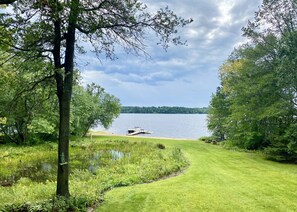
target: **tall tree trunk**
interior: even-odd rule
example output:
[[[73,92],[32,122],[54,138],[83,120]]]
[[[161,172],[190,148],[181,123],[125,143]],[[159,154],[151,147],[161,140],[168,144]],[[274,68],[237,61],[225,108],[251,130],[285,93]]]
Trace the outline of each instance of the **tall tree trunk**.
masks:
[[[60,117],[59,135],[58,152],[58,164],[57,185],[56,196],[70,197],[69,188],[69,150],[70,128],[70,108],[73,82],[74,62],[75,38],[76,20],[77,22],[79,0],[72,0],[71,4],[71,8],[68,26],[66,38],[66,46],[64,66],[64,76],[56,72],[56,78],[58,94],[59,101]],[[55,29],[59,35],[59,37],[61,36],[60,31],[60,22],[55,24]],[[58,51],[61,51],[57,47],[56,51],[58,56]],[[56,65],[61,65],[57,63]]]
[[[69,125],[70,121],[70,104],[71,98],[68,97],[71,95],[71,91],[72,90],[68,90],[68,92],[64,91],[62,95],[61,94],[59,98],[60,120],[59,132],[58,153],[58,163],[57,184],[57,188],[56,192],[57,196],[61,196],[68,197],[70,196],[69,189],[69,149],[70,127]],[[69,87],[69,85],[64,85],[65,87]]]

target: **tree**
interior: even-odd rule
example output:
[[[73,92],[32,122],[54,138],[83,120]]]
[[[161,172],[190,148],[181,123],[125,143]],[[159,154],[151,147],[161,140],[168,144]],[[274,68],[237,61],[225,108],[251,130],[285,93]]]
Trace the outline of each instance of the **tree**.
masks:
[[[297,50],[296,46],[297,42],[297,16],[296,12],[297,4],[296,0],[281,0],[277,1],[273,0],[265,0],[257,13],[256,13],[254,21],[249,22],[248,26],[243,28],[244,34],[247,37],[255,44],[268,46],[272,46],[275,48],[274,55],[275,56],[273,61],[278,70],[277,71],[277,75],[278,82],[284,89],[282,95],[282,97],[288,100],[291,104],[290,109],[296,117],[297,113],[297,86],[296,67],[297,57],[296,59]],[[271,37],[274,37],[278,41],[271,43],[271,42]]]
[[[85,136],[89,129],[96,126],[100,124],[106,128],[108,128],[116,117],[118,117],[120,110],[120,104],[119,99],[105,92],[103,88],[93,83],[91,85],[87,85],[86,89],[81,86],[75,86],[72,99],[71,122],[71,133],[75,135],[81,136]]]
[[[297,5],[296,1],[286,0],[277,1],[271,0],[266,0],[260,9],[256,14],[255,20],[249,23],[247,27],[243,28],[245,34],[251,41],[233,52],[230,57],[220,69],[220,76],[222,84],[222,92],[225,98],[220,98],[218,94],[212,97],[210,113],[211,117],[209,127],[211,129],[220,129],[222,124],[216,120],[223,114],[220,113],[214,114],[219,108],[224,106],[224,101],[218,102],[218,100],[227,99],[229,112],[226,117],[224,116],[224,124],[226,131],[228,142],[236,146],[247,149],[264,149],[269,158],[274,160],[296,162],[297,160],[297,139],[296,135],[297,109],[296,99],[297,95],[296,60],[297,50],[296,45],[297,41],[296,36],[297,18],[296,11]],[[216,102],[220,103],[214,108]]]
[[[6,65],[0,68],[0,118],[1,116],[0,131],[4,137],[17,144],[32,144],[47,139],[56,137],[58,126],[58,103],[52,91],[54,90],[53,79],[41,82],[32,85],[32,83],[38,76],[35,71],[46,67],[45,63],[35,64],[28,64],[32,69],[26,68],[26,71],[20,70],[14,70],[13,66],[17,66],[17,61],[14,61],[14,65]],[[72,96],[71,119],[71,135],[84,136],[90,128],[100,124],[107,128],[119,114],[120,108],[119,99],[107,93],[100,86],[93,84],[89,85],[85,88],[76,82]]]
[[[70,195],[69,190],[69,150],[70,120],[70,104],[71,100],[74,70],[74,62],[75,50],[83,52],[82,42],[89,41],[93,46],[95,51],[98,55],[103,52],[110,58],[114,58],[114,52],[117,45],[121,46],[128,52],[138,53],[144,52],[145,46],[144,42],[146,33],[150,30],[154,32],[160,39],[160,43],[164,48],[168,48],[169,43],[179,44],[183,44],[179,37],[172,36],[177,33],[177,27],[182,27],[191,22],[193,20],[185,20],[176,16],[169,8],[161,9],[154,14],[147,13],[147,6],[136,0],[102,0],[98,1],[92,0],[87,1],[73,0],[64,1],[58,0],[38,1],[28,0],[19,0],[11,5],[14,12],[10,14],[6,13],[0,15],[0,26],[10,31],[13,38],[11,42],[4,39],[0,40],[0,45],[10,46],[10,53],[20,58],[25,61],[30,61],[34,62],[35,59],[43,58],[52,64],[52,69],[48,71],[53,72],[56,83],[59,106],[60,125],[59,130],[58,160],[57,195],[67,197]],[[0,37],[2,38],[6,30],[0,30]],[[7,3],[7,1],[1,1],[0,3]]]
[[[227,119],[230,113],[229,110],[229,105],[226,94],[224,94],[221,87],[218,87],[215,95],[212,96],[209,107],[207,119],[208,129],[212,131],[213,132],[213,136],[221,141],[225,140],[226,138],[227,130],[226,125],[227,127]]]
[[[297,4],[296,0],[281,0],[277,1],[273,0],[265,0],[256,15],[254,21],[250,22],[247,27],[243,28],[245,36],[251,40],[253,44],[265,46],[264,51],[266,50],[268,46],[273,46],[274,50],[271,55],[274,57],[266,57],[265,60],[273,67],[274,79],[274,83],[279,89],[277,93],[280,97],[279,102],[273,105],[281,105],[280,110],[275,110],[274,114],[277,114],[279,136],[274,139],[272,143],[272,148],[281,146],[288,156],[292,155],[292,147],[295,146],[296,141],[296,137],[287,135],[296,130],[297,104],[297,91],[296,58],[297,50],[296,46],[297,42],[297,16],[296,12]],[[273,42],[272,41],[271,37],[274,37]]]
[[[47,67],[43,62],[31,64],[22,63],[21,66],[26,69],[25,73],[22,68],[16,70],[15,68],[19,62],[15,60],[10,60],[10,63],[0,67],[0,117],[5,117],[6,123],[0,126],[0,132],[4,134],[9,140],[17,144],[22,144],[30,142],[42,134],[52,134],[55,130],[56,123],[51,120],[55,115],[57,102],[53,95],[54,88],[53,79],[44,79],[42,75],[42,82],[38,80],[41,76],[39,76],[40,72]]]
[[[272,129],[273,124],[274,112],[276,109],[274,104],[279,100],[278,93],[279,87],[274,85],[274,75],[269,66],[267,66],[261,62],[263,55],[259,52],[262,48],[245,47],[238,52],[236,58],[231,59],[224,64],[221,69],[220,72],[224,93],[230,105],[228,118],[226,120],[227,136],[229,141],[238,146],[249,149],[257,149],[265,147],[269,142],[269,136],[268,129]]]

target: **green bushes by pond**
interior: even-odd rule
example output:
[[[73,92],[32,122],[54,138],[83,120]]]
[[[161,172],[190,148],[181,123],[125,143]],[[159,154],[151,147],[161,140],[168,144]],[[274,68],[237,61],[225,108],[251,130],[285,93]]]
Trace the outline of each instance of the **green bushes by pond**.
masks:
[[[72,210],[83,210],[92,205],[99,203],[101,200],[103,192],[114,187],[126,186],[138,183],[143,183],[150,182],[179,171],[183,169],[188,165],[179,148],[169,148],[159,144],[155,144],[144,142],[121,140],[98,140],[91,142],[72,142],[70,149],[71,158],[70,165],[70,190],[72,198],[66,201],[55,199],[57,160],[56,162],[57,144],[51,143],[31,147],[25,146],[0,146],[0,209],[8,211],[23,210],[46,210],[49,208],[68,208]]]

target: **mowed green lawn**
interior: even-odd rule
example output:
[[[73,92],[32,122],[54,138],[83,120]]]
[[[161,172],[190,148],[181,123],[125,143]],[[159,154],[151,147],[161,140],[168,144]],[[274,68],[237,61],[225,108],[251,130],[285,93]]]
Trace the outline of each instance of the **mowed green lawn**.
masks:
[[[96,211],[150,211],[244,211],[297,211],[297,165],[282,164],[266,160],[256,153],[249,153],[226,150],[221,147],[196,141],[145,139],[140,138],[149,142],[162,143],[168,146],[174,146],[180,148],[191,163],[187,170],[179,176],[151,183],[113,189],[105,194],[105,202]],[[139,138],[131,138],[131,140],[135,139],[139,140]]]

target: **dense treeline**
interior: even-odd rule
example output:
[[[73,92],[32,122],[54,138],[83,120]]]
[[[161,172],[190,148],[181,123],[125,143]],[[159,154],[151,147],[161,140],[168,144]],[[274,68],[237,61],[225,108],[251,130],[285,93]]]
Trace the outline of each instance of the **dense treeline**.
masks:
[[[129,106],[122,106],[121,111],[121,113],[141,113],[148,114],[152,113],[163,114],[207,114],[208,108],[204,107],[202,108],[195,108],[177,107],[170,107],[166,106],[158,107],[147,107]]]
[[[216,94],[213,95],[210,104],[208,119],[208,126],[216,138],[222,140],[227,139],[227,144],[249,149],[264,149],[269,158],[280,161],[286,161],[297,162],[297,74],[296,70],[297,58],[297,2],[292,0],[284,0],[276,1],[268,0],[263,2],[262,6],[256,14],[255,21],[249,23],[247,27],[243,28],[244,34],[251,42],[234,51],[226,62],[221,66],[220,71],[221,86],[217,90]]]

